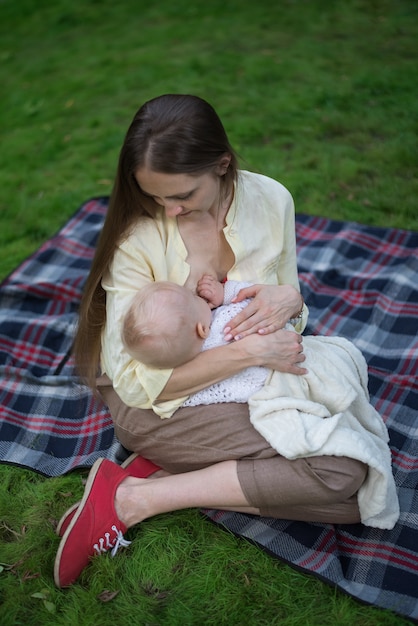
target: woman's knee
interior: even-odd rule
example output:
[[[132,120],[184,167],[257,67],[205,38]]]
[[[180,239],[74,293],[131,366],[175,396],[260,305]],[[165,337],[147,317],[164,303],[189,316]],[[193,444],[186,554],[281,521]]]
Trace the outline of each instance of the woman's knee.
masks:
[[[324,495],[328,502],[341,502],[350,498],[357,493],[367,476],[368,466],[360,461],[347,457],[325,456],[315,457],[306,458],[305,461],[314,475]]]
[[[329,456],[305,458],[290,460],[280,456],[267,459],[240,460],[237,467],[238,475],[243,490],[252,506],[260,508],[271,506],[280,507],[311,505],[331,505],[347,501],[355,495],[366,477],[367,466],[357,461],[343,457],[333,457]]]

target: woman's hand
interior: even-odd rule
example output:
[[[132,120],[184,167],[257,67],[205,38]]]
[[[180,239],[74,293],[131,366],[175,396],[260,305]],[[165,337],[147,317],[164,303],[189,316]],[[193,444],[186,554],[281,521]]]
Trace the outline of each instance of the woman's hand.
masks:
[[[292,285],[262,285],[258,284],[240,290],[234,301],[239,302],[247,298],[254,298],[242,311],[231,320],[224,330],[226,341],[237,340],[254,333],[263,334],[269,334],[283,328],[288,321],[299,313],[302,305],[302,299],[300,294]]]
[[[249,336],[240,343],[247,353],[252,354],[257,361],[256,365],[261,365],[277,371],[299,375],[303,375],[308,373],[306,369],[300,366],[306,358],[303,352],[303,337],[295,331],[290,331],[281,329],[268,335],[261,335],[254,334]]]

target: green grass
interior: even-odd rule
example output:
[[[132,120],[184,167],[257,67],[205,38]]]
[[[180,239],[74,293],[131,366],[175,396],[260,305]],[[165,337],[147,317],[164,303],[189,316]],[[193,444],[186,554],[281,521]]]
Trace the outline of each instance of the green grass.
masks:
[[[109,194],[122,139],[135,110],[148,98],[167,92],[195,93],[209,100],[220,114],[245,167],[280,179],[294,194],[297,211],[339,219],[417,230],[417,64],[418,7],[415,0],[186,0],[150,2],[143,0],[3,0],[0,4],[0,186],[0,277],[4,276],[54,233],[87,197]],[[369,626],[407,623],[391,613],[363,605],[309,576],[303,575],[210,523],[195,510],[160,516],[129,532],[133,542],[129,553],[96,559],[72,589],[60,592],[53,586],[52,565],[58,543],[53,527],[63,511],[82,493],[84,472],[49,480],[25,470],[0,466],[0,623],[5,626],[22,624],[45,625],[200,624],[314,626]],[[118,594],[106,603],[101,595],[105,589]]]

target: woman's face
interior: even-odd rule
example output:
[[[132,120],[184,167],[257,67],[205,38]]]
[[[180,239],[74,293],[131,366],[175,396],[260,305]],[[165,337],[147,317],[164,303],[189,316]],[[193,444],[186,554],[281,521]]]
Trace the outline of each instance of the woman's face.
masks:
[[[195,176],[187,174],[170,174],[155,172],[144,166],[136,171],[135,178],[143,193],[151,198],[165,209],[166,216],[170,218],[197,218],[205,212],[212,212],[215,216],[219,207],[221,184],[220,174],[209,172]]]

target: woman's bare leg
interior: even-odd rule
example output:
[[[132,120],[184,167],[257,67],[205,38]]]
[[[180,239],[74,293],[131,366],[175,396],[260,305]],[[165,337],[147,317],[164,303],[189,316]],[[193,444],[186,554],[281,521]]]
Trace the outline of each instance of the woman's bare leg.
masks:
[[[237,461],[225,461],[206,468],[181,474],[176,474],[152,480],[140,479],[128,477],[120,484],[116,492],[115,509],[120,520],[128,527],[132,526],[146,519],[159,514],[189,508],[211,508],[235,511],[259,515],[259,510],[250,506],[241,488],[237,473]]]

